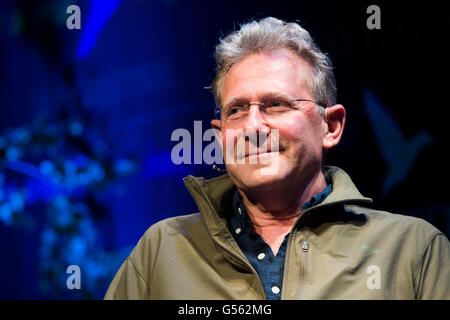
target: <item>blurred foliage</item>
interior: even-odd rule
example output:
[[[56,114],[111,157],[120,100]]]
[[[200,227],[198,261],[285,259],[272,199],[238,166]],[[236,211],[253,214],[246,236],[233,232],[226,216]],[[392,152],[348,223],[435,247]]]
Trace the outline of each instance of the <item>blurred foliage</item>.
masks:
[[[108,217],[108,210],[101,203],[105,193],[117,184],[118,178],[135,170],[136,162],[129,158],[114,158],[108,155],[108,147],[106,142],[85,128],[82,121],[76,118],[56,123],[37,120],[30,125],[5,129],[0,138],[0,223],[10,226],[25,228],[35,228],[37,224],[37,213],[43,206],[45,214],[42,230],[39,256],[40,260],[40,289],[42,294],[55,298],[62,298],[73,293],[82,299],[102,298],[108,283],[131,248],[125,248],[120,251],[105,251],[99,243],[96,220]],[[78,265],[81,269],[82,289],[77,292],[69,292],[66,286],[66,267],[72,264]]]

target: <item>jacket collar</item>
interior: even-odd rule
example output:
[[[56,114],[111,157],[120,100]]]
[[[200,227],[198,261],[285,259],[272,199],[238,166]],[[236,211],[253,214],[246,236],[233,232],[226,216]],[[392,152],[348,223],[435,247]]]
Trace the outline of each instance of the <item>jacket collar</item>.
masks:
[[[213,237],[227,234],[231,236],[227,231],[225,216],[231,212],[232,208],[232,198],[236,188],[227,174],[211,179],[205,179],[202,177],[187,176],[184,180],[186,187],[193,197],[198,207],[205,222]],[[353,183],[351,179],[345,171],[337,167],[329,166],[325,166],[325,177],[333,186],[333,190],[323,202],[312,209],[323,207],[329,207],[333,205],[342,204],[364,203],[368,204],[372,202],[372,199],[365,197],[361,194]]]
[[[363,196],[358,190],[347,173],[343,170],[337,167],[331,166],[325,166],[325,176],[326,180],[331,182],[333,186],[333,190],[330,194],[322,203],[322,205],[341,203],[359,202],[368,203],[372,203],[372,199]]]

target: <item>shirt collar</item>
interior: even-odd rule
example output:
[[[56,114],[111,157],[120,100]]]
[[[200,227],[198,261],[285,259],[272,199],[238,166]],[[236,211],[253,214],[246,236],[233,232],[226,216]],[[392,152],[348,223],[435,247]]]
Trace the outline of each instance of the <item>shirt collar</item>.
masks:
[[[240,228],[244,232],[248,231],[251,225],[251,222],[242,203],[241,197],[238,191],[236,190],[233,196],[232,204],[233,212],[234,213],[230,218],[231,227],[234,229]],[[312,196],[310,200],[305,203],[301,205],[302,211],[319,204],[326,199],[333,189],[332,184],[328,184],[322,191]]]

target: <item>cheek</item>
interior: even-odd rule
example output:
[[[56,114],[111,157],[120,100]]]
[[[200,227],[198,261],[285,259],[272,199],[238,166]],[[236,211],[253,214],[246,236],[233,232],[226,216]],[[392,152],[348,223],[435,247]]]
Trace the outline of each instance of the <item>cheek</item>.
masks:
[[[320,125],[316,124],[309,119],[304,117],[300,118],[296,117],[297,118],[287,119],[279,126],[280,144],[290,149],[303,149],[307,147],[310,149],[321,149],[322,145],[321,140],[321,129]]]
[[[239,152],[236,149],[239,138],[243,135],[243,129],[231,128],[224,128],[222,131],[222,153],[224,158],[226,162],[235,161],[236,161]]]
[[[221,147],[225,148],[228,145],[232,146],[233,145],[236,143],[237,139],[237,137],[242,133],[238,130],[240,129],[228,128],[224,128],[223,132],[222,130],[223,138],[222,136],[223,146]]]
[[[307,137],[309,130],[306,123],[305,119],[297,117],[293,117],[285,120],[281,123],[279,125],[277,129],[279,130],[280,140],[285,140],[289,142],[289,143],[300,142]]]
[[[300,109],[292,116],[283,119],[283,122],[280,127],[290,127],[294,130],[305,130],[304,127],[311,127],[318,124],[317,112],[314,107],[306,107]]]
[[[315,106],[311,106],[309,105],[306,107],[298,111],[300,111],[304,118],[311,122],[317,121],[316,120],[317,113],[317,109]]]

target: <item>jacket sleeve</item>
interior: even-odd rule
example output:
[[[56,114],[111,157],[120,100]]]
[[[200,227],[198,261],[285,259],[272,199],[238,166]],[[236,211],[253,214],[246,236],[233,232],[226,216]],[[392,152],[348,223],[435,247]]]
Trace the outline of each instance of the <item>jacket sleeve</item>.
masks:
[[[450,243],[444,234],[440,233],[433,237],[426,249],[424,253],[423,258],[417,269],[415,276],[416,299],[450,299]]]
[[[145,280],[142,274],[138,269],[133,261],[131,257],[128,257],[121,266],[118,271],[110,285],[108,289],[104,298],[106,300],[134,300],[149,299],[149,286]]]

